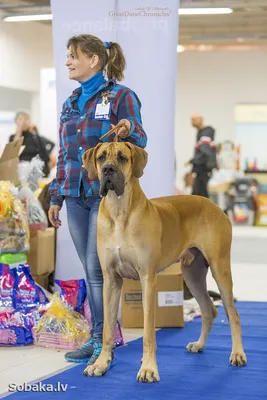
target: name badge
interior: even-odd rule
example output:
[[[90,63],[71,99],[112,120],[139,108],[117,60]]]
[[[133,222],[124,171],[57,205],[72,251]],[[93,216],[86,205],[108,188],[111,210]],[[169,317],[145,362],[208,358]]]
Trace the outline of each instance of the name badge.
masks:
[[[103,102],[96,105],[96,106],[94,118],[96,120],[109,120],[110,118],[111,108],[111,104],[110,102],[104,103]]]

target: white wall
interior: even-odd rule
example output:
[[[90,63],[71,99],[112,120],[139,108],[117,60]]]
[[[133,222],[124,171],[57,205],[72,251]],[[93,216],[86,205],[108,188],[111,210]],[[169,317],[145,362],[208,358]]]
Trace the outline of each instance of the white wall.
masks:
[[[29,91],[39,91],[40,79],[40,69],[43,67],[53,67],[53,52],[52,31],[51,26],[33,22],[25,23],[11,23],[0,21],[0,86]]]
[[[40,133],[55,143],[59,142],[58,141],[58,135],[59,117],[57,114],[56,79],[56,73],[55,68],[43,68],[41,71],[40,94]]]
[[[22,108],[26,109],[30,111],[31,108],[32,94],[31,92],[20,90],[14,89],[10,89],[6,87],[1,87],[0,85],[0,110],[3,111],[15,111]]]
[[[32,99],[32,93],[30,92],[2,87],[0,85],[0,111],[1,115],[0,122],[0,153],[5,145],[9,140],[11,134],[15,133],[15,125],[14,120],[5,121],[4,116],[13,114],[19,109],[23,109],[31,111]]]
[[[19,109],[25,109],[30,111],[33,123],[40,127],[40,72],[42,67],[53,67],[53,53],[52,30],[51,26],[33,22],[25,23],[9,23],[0,21],[0,111],[15,111]],[[11,133],[3,131],[4,127],[2,127],[0,142],[1,148],[6,142],[6,138]]]
[[[216,141],[220,142],[227,139],[234,140],[235,136],[234,106],[239,103],[267,103],[267,51],[261,51],[219,51],[217,52],[186,52],[178,54],[178,70],[176,112],[176,146],[177,168],[177,183],[180,183],[184,172],[184,164],[192,155],[195,138],[195,131],[190,124],[190,115],[196,111],[204,115],[206,125],[211,124],[216,130]]]

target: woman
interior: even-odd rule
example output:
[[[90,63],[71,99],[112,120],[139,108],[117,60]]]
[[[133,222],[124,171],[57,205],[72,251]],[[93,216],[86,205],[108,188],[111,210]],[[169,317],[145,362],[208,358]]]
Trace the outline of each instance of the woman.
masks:
[[[18,111],[15,116],[16,128],[16,133],[10,136],[9,142],[16,140],[23,136],[23,144],[25,147],[21,154],[19,158],[21,162],[29,162],[38,155],[44,163],[43,170],[44,176],[47,177],[50,172],[50,168],[54,162],[53,157],[51,153],[55,145],[54,143],[49,140],[45,138],[40,136],[38,132],[37,127],[31,124],[30,115],[25,111]]]
[[[87,172],[82,166],[82,154],[99,143],[99,138],[107,132],[123,118],[126,126],[119,129],[117,133],[121,141],[127,141],[144,148],[147,142],[147,138],[142,126],[142,122],[140,112],[141,104],[136,94],[128,88],[116,83],[122,80],[125,66],[125,59],[120,46],[114,42],[103,42],[97,37],[90,35],[81,35],[70,38],[67,44],[67,60],[66,65],[69,70],[69,78],[77,81],[81,84],[64,103],[60,120],[60,126],[59,137],[60,145],[56,179],[50,185],[51,205],[49,212],[49,219],[53,226],[57,228],[61,225],[59,218],[59,212],[64,199],[66,202],[67,216],[70,233],[78,255],[83,265],[86,277],[88,298],[92,316],[92,328],[90,340],[86,345],[65,355],[66,360],[74,362],[82,362],[86,361],[90,364],[94,363],[100,354],[102,346],[103,316],[103,276],[97,253],[96,241],[97,217],[100,202],[99,189],[99,182],[89,180]],[[113,135],[104,141],[113,141]],[[108,79],[103,76],[105,72]]]

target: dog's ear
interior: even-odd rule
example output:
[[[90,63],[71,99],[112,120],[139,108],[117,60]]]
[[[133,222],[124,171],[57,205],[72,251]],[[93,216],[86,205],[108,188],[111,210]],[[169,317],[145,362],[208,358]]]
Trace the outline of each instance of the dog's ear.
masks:
[[[134,177],[139,178],[143,175],[144,167],[145,169],[148,160],[148,156],[147,152],[143,149],[128,142],[129,143],[126,143],[129,149],[131,150],[133,158],[133,173]]]
[[[94,180],[95,180],[98,178],[98,174],[96,164],[96,154],[98,149],[101,145],[101,143],[100,143],[96,146],[86,151],[82,156],[83,165],[86,169],[87,170],[89,179]]]

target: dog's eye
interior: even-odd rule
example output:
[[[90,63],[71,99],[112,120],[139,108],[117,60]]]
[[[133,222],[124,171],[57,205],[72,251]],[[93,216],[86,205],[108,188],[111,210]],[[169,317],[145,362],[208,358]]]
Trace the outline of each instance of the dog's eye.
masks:
[[[123,154],[119,153],[118,156],[119,161],[123,162],[127,162],[128,161],[127,156],[126,158]]]
[[[96,161],[101,162],[105,161],[105,155],[103,154],[101,155],[96,159],[98,160]]]

